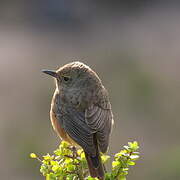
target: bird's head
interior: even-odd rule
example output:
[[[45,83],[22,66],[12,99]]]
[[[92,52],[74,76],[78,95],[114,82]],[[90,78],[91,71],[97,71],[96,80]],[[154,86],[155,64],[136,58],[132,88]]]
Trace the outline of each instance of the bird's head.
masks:
[[[77,61],[78,62],[73,62],[65,65],[61,67],[56,71],[48,70],[43,70],[41,71],[55,78],[56,80],[56,85],[58,88],[58,89],[75,88],[83,88],[93,86],[94,83],[101,83],[100,80],[94,71],[93,71],[86,65],[82,63]]]

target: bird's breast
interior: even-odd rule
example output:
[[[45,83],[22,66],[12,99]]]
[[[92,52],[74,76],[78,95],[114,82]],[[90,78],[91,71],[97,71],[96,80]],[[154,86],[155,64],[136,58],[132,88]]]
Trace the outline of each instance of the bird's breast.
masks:
[[[76,144],[72,139],[67,133],[63,127],[63,117],[62,119],[63,113],[63,107],[62,105],[63,103],[60,104],[60,97],[58,92],[57,94],[56,90],[52,99],[50,114],[50,117],[53,128],[60,138],[68,142],[73,145],[77,145]]]

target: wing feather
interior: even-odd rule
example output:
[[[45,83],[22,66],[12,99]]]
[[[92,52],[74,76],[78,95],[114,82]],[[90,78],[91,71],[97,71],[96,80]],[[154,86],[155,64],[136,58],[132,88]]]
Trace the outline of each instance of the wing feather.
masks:
[[[94,155],[96,154],[95,149],[96,149],[94,144],[93,139],[94,130],[88,126],[86,122],[85,121],[85,113],[81,111],[77,111],[77,109],[70,107],[66,107],[66,113],[65,113],[60,117],[63,118],[63,126],[65,130],[72,139],[78,144],[88,153],[93,156]]]
[[[96,131],[96,136],[98,143],[100,149],[103,153],[107,151],[109,142],[109,138],[112,126],[113,119],[112,114],[112,113],[111,109],[104,109],[99,106],[93,104],[90,108],[86,109],[85,114],[86,121],[89,126]]]
[[[89,154],[93,156],[96,155],[96,149],[97,149],[93,139],[94,135],[95,135],[97,139],[97,143],[101,152],[106,152],[108,147],[109,142],[109,138],[112,127],[113,122],[113,118],[110,103],[108,99],[107,92],[105,91],[101,91],[103,92],[100,96],[102,101],[99,101],[99,103],[93,104],[84,110],[77,109],[77,108],[71,105],[67,106],[67,105],[61,103],[60,97],[57,98],[57,110],[58,108],[57,116],[58,120],[61,124],[64,129],[71,138],[78,144]]]

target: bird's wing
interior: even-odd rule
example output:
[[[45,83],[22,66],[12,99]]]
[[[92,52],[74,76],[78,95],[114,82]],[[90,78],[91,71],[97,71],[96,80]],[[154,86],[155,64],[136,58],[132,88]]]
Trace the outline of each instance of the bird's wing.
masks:
[[[85,114],[83,111],[79,111],[73,107],[66,107],[66,113],[63,113],[60,118],[62,118],[63,122],[63,127],[69,136],[78,144],[89,154],[94,155],[96,155],[96,150],[95,145],[93,139],[93,135],[95,132],[93,129],[88,126],[85,120]]]
[[[79,110],[73,106],[69,106],[63,107],[63,103],[62,105],[59,97],[58,100],[58,113],[57,117],[62,126],[69,136],[78,144],[89,154],[93,156],[94,155],[96,155],[96,145],[93,139],[95,133],[99,147],[102,152],[106,152],[108,147],[109,141],[109,137],[112,125],[112,117],[111,106],[110,104],[107,96],[101,96],[104,97],[100,99],[103,100],[97,104],[93,104],[89,107],[84,110],[86,111]]]
[[[113,117],[111,109],[111,105],[108,98],[107,93],[106,91],[101,97],[101,102],[100,100],[97,104],[93,104],[88,108],[86,109],[85,114],[86,121],[89,127],[90,127],[96,131],[96,136],[99,148],[100,148],[101,152],[105,153],[107,150],[109,142],[109,138],[113,122]]]

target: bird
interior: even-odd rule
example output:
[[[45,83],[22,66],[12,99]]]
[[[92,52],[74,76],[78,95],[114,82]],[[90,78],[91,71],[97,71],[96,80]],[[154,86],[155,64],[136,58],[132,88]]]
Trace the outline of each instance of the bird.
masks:
[[[84,151],[88,166],[91,177],[96,177],[103,180],[105,175],[105,171],[101,161],[100,152],[106,153],[108,149],[110,136],[114,122],[113,115],[110,102],[108,93],[98,75],[90,67],[79,61],[75,61],[67,64],[61,67],[57,71],[44,69],[43,72],[51,76],[55,79],[55,84],[56,88],[51,102],[50,115],[51,122],[54,129],[58,135],[61,139],[68,142],[74,146],[80,146]]]

